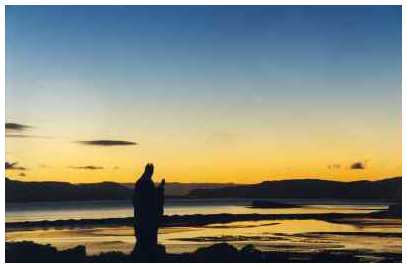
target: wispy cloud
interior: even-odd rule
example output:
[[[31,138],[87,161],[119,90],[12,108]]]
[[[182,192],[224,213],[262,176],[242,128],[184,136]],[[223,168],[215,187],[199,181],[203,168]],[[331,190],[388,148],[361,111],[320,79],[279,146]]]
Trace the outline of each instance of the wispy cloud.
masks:
[[[6,130],[23,131],[27,129],[31,128],[33,127],[26,125],[17,123],[13,123],[9,122],[7,123],[5,123],[5,128]]]
[[[334,169],[341,169],[341,165],[339,164],[331,164],[327,166],[329,170],[330,168],[331,170]]]
[[[359,170],[366,169],[366,165],[362,162],[354,162],[356,163],[352,163],[350,167],[350,169],[355,170]]]
[[[78,143],[86,145],[103,146],[127,146],[136,145],[139,143],[129,141],[117,140],[90,140],[86,141],[78,141]]]
[[[26,170],[26,168],[21,166],[18,166],[18,162],[12,162],[14,163],[6,162],[5,163],[5,169],[8,170]]]
[[[69,168],[73,169],[77,169],[92,170],[97,170],[104,169],[104,167],[98,166],[89,165],[85,166],[70,166]]]
[[[42,136],[34,135],[18,134],[5,134],[6,138],[37,138],[46,139],[50,139],[51,137]]]

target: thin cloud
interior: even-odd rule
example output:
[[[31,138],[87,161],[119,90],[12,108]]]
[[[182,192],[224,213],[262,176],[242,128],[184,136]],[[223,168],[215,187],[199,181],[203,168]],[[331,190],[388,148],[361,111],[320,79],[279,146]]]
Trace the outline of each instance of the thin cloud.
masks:
[[[68,167],[72,169],[77,169],[92,170],[97,170],[104,169],[104,167],[98,166],[89,165],[85,166],[74,166]]]
[[[117,140],[90,140],[86,141],[78,141],[78,143],[86,145],[103,146],[127,146],[136,145],[139,143],[129,141]]]
[[[26,173],[22,172],[18,174],[20,175],[18,176],[25,177],[26,177]]]
[[[329,170],[330,169],[341,169],[341,165],[339,164],[331,164],[327,166]]]
[[[355,170],[361,170],[366,169],[366,165],[362,162],[356,162],[352,164],[351,163],[350,169]]]
[[[10,123],[5,123],[5,128],[6,130],[23,131],[27,129],[32,128],[31,126],[26,125],[17,123],[13,123],[9,122]]]
[[[36,138],[49,139],[52,137],[41,136],[33,135],[17,134],[5,134],[6,138]]]
[[[18,162],[12,162],[14,163],[6,162],[5,163],[5,169],[8,170],[26,170],[26,168],[21,166],[18,166]]]

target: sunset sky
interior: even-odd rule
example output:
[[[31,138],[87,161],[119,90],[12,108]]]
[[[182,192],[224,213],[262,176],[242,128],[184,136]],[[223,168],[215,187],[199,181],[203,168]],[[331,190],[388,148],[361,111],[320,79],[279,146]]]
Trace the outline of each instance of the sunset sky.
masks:
[[[193,7],[57,6],[51,7],[7,6],[6,11],[6,123],[6,143],[6,174],[12,178],[33,181],[53,180],[75,182],[92,182],[103,181],[130,182],[139,176],[148,161],[156,165],[155,177],[179,182],[220,182],[253,183],[268,179],[305,178],[320,178],[344,180],[375,179],[402,175],[401,126],[401,8],[393,6],[313,7],[283,6],[257,7]]]

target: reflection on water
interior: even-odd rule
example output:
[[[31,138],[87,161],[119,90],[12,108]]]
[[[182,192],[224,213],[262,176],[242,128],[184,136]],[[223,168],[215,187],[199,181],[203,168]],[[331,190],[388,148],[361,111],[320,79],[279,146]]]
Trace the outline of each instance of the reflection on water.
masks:
[[[257,248],[266,250],[306,252],[324,249],[355,249],[401,253],[401,220],[387,219],[370,219],[361,217],[357,219],[353,218],[345,218],[331,222],[316,220],[275,220],[236,222],[224,224],[212,224],[200,227],[167,227],[160,230],[159,242],[167,246],[167,252],[187,252],[219,242],[227,242],[239,247],[249,244],[254,244]],[[166,203],[165,214],[173,215],[230,213],[241,214],[253,213],[274,214],[337,213],[366,213],[387,208],[387,204],[381,204],[341,202],[329,200],[325,202],[320,200],[313,201],[289,200],[282,201],[286,203],[303,204],[304,207],[284,209],[257,209],[249,208],[250,200],[215,200],[171,200]],[[128,253],[133,249],[134,241],[133,229],[129,227],[105,227],[99,228],[29,230],[6,232],[6,241],[15,241],[30,240],[38,243],[55,245],[60,249],[70,248],[79,245],[86,245],[88,254],[96,254],[100,252],[117,250]],[[132,209],[129,202],[117,201],[104,201],[102,202],[52,202],[13,204],[7,204],[6,211],[6,222],[45,220],[94,218],[109,218],[132,217]],[[273,200],[278,202],[282,200]]]
[[[160,243],[166,245],[168,252],[188,252],[200,247],[218,242],[227,242],[239,247],[249,244],[254,244],[257,248],[265,250],[292,251],[303,251],[308,252],[323,249],[354,249],[401,253],[401,220],[387,219],[376,220],[375,224],[364,224],[362,219],[362,224],[342,223],[333,223],[317,220],[304,220],[252,221],[221,224],[213,224],[202,227],[170,227],[160,230]],[[85,245],[89,254],[94,254],[104,251],[118,250],[129,253],[135,243],[132,228],[128,227],[109,227],[105,228],[64,229],[60,230],[53,229],[10,232],[6,232],[6,241],[12,241],[31,240],[38,243],[54,245],[61,249],[68,248],[78,245]]]
[[[202,199],[200,200],[174,200],[166,201],[165,214],[170,215],[211,214],[223,213],[244,214],[250,213],[267,214],[293,214],[316,213],[367,213],[387,208],[387,204],[364,204],[340,203],[329,200],[327,204],[320,200],[313,202],[309,200],[275,200],[287,203],[304,204],[304,207],[295,208],[273,209],[258,209],[249,207],[250,201],[241,199],[219,200]],[[131,217],[133,212],[130,202],[124,201],[94,201],[92,202],[36,202],[7,204],[6,209],[6,222],[30,221],[72,219],[87,219],[110,218]]]

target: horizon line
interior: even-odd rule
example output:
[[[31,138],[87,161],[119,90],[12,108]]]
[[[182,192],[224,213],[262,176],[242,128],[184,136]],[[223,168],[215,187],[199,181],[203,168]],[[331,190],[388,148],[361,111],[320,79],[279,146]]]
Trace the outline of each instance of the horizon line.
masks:
[[[310,180],[331,181],[347,183],[362,181],[377,181],[389,179],[402,178],[402,174],[397,176],[393,176],[376,178],[354,179],[349,180],[345,180],[338,178],[331,179],[325,178],[313,178],[307,177],[301,178],[269,179],[265,179],[257,182],[249,183],[227,182],[186,182],[172,181],[166,180],[166,184],[170,183],[173,184],[177,183],[180,184],[225,184],[244,185],[248,185],[259,184],[264,182],[281,181],[304,180]],[[33,181],[27,180],[20,178],[12,178],[8,176],[5,176],[5,179],[7,179],[24,182],[31,183],[35,182],[39,183],[48,182],[57,182],[68,183],[76,185],[83,184],[111,183],[122,184],[134,184],[137,179],[133,182],[119,182],[112,180],[104,180],[93,182],[74,182],[63,180],[51,180]]]

